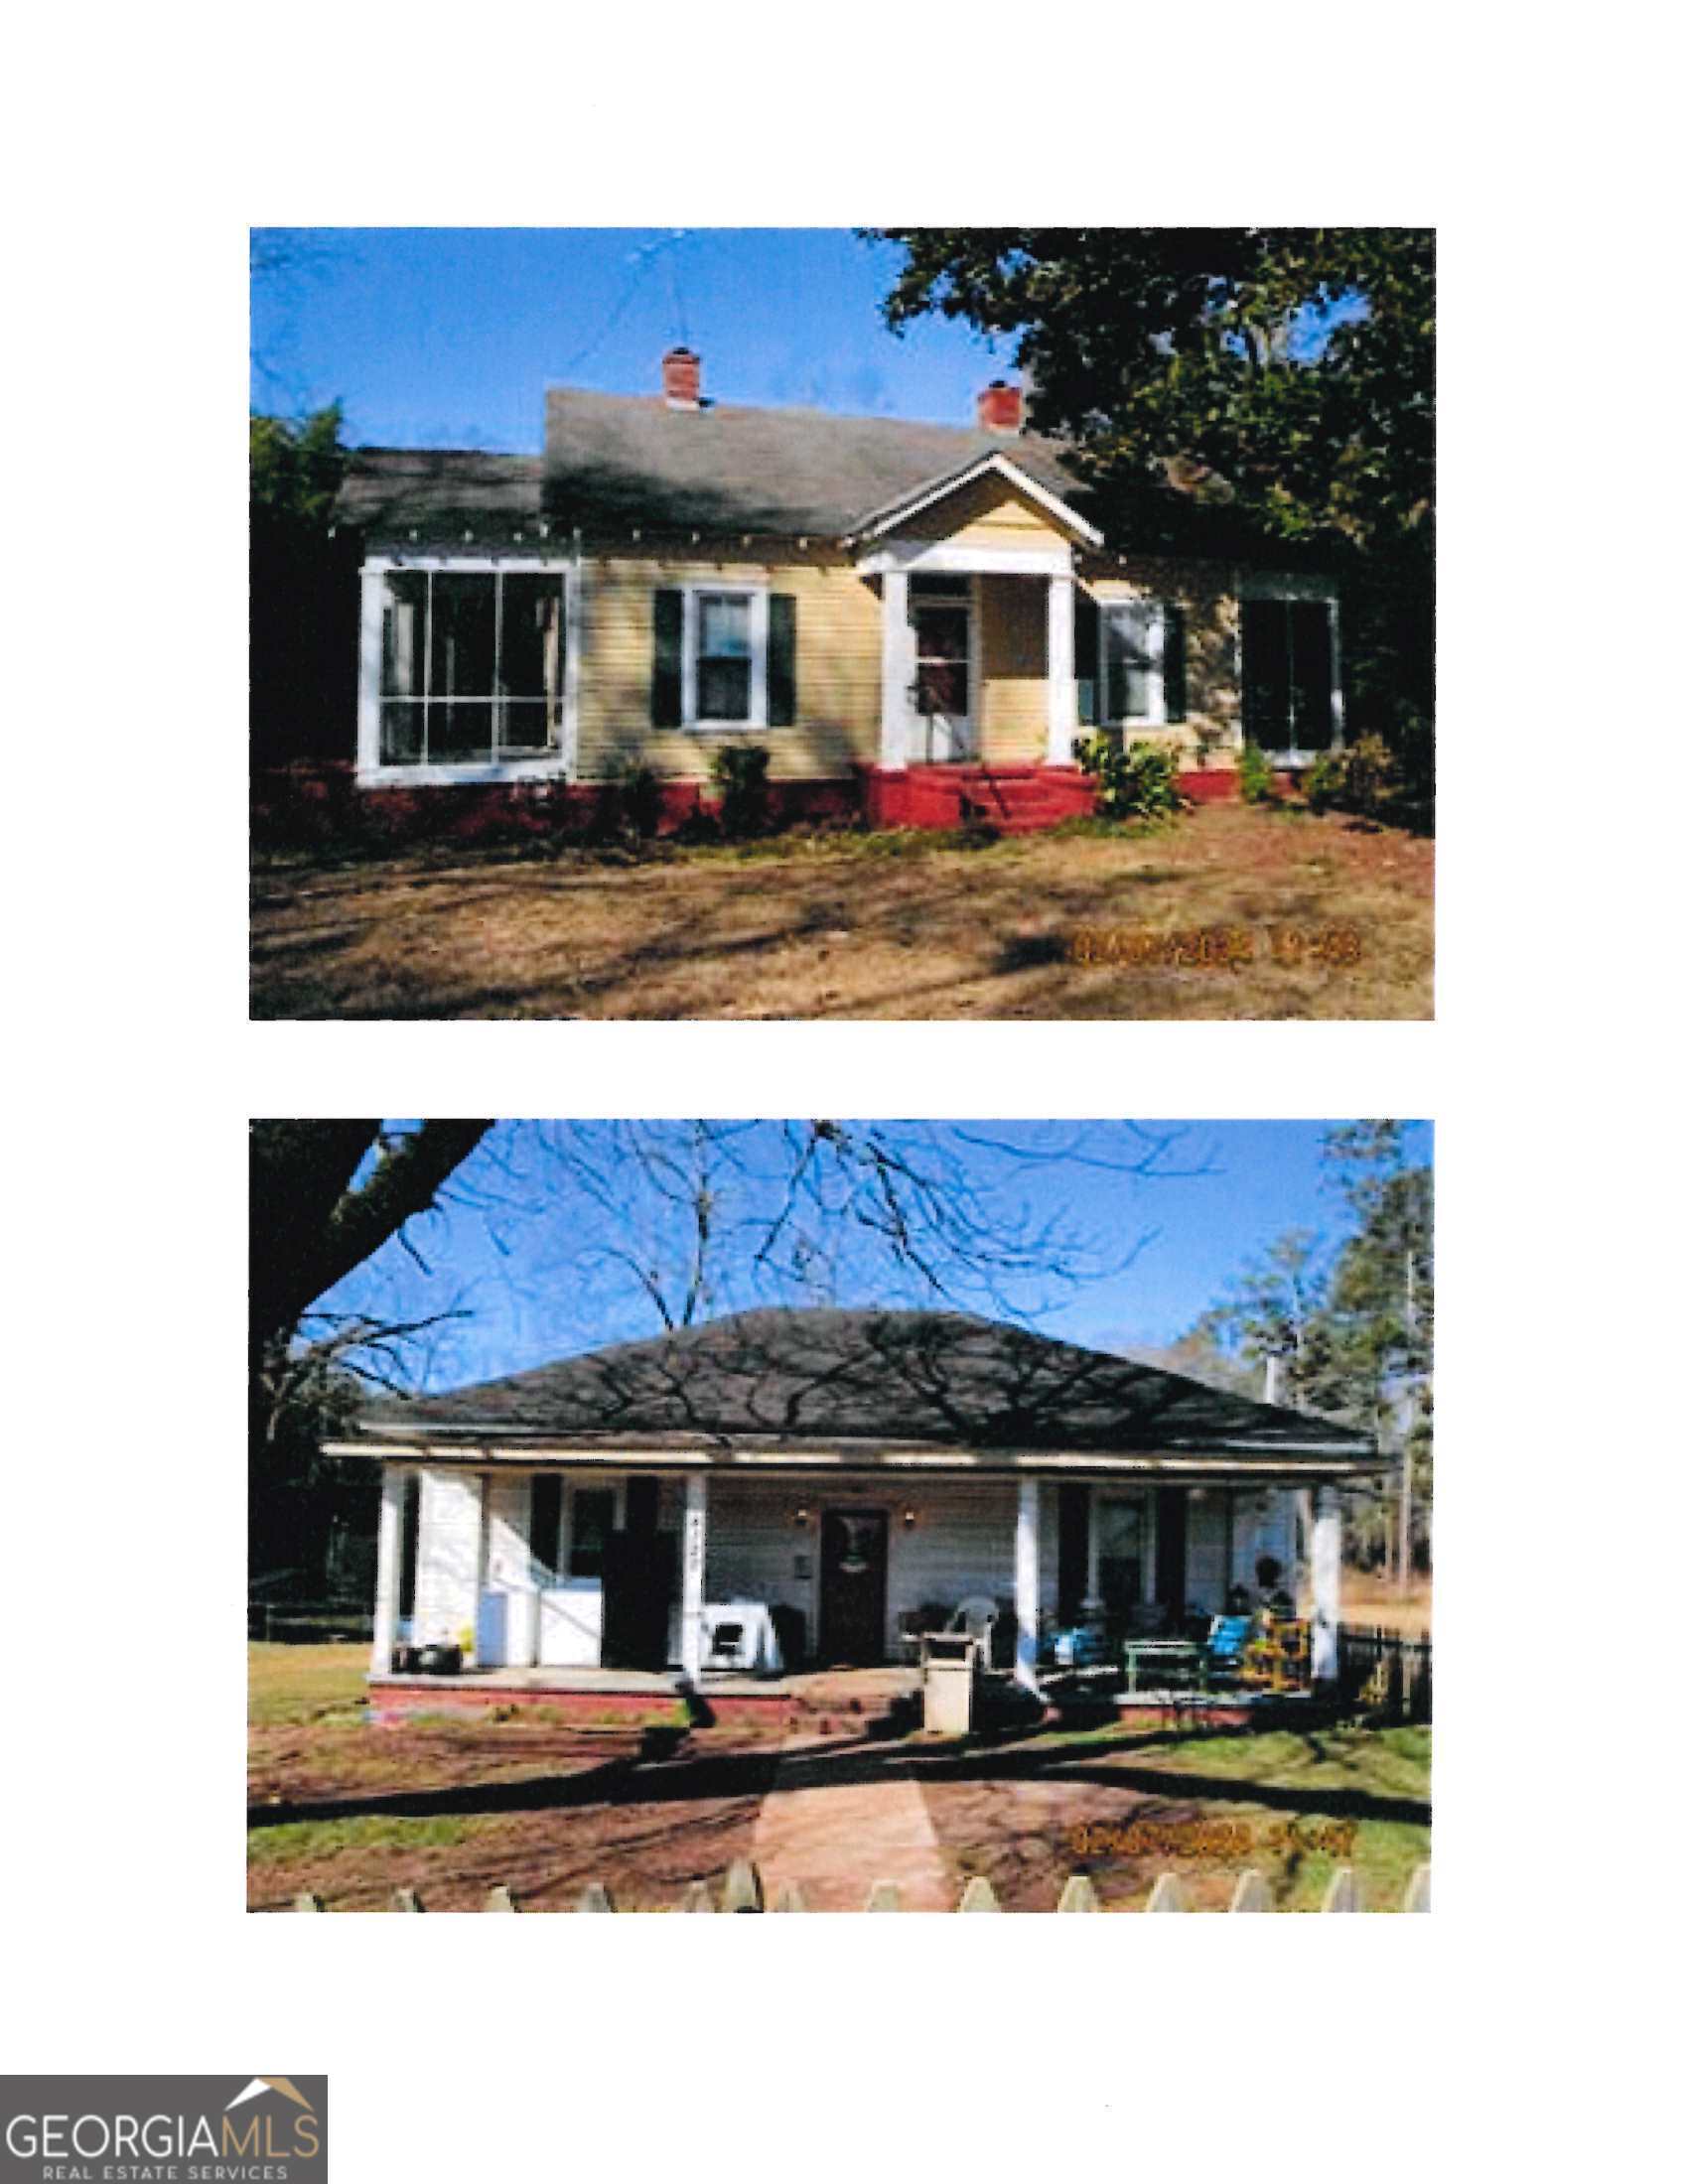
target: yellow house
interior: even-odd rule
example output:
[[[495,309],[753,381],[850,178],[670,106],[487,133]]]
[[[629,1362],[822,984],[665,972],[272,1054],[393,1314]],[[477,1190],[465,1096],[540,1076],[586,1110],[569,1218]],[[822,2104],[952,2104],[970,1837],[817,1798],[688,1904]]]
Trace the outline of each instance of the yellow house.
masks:
[[[1073,747],[1092,724],[1173,745],[1193,794],[1226,791],[1245,734],[1289,769],[1342,742],[1336,592],[1326,579],[1140,553],[1097,528],[1063,445],[1023,431],[1021,392],[997,380],[982,392],[973,429],[706,401],[698,357],[682,347],[663,357],[661,393],[645,398],[550,389],[542,458],[366,449],[352,458],[339,515],[363,541],[356,782],[375,795],[456,788],[528,798],[536,786],[586,806],[633,765],[653,770],[670,820],[710,798],[712,752],[733,742],[761,745],[784,816],[862,814],[881,824],[1040,826],[1091,805]]]

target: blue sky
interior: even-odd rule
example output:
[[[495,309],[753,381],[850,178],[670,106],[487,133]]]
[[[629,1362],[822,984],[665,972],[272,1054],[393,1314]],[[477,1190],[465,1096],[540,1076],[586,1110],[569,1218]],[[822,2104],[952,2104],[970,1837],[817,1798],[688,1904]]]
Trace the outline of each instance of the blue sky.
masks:
[[[1153,1148],[1124,1123],[956,1125],[989,1145],[944,1138],[945,1148],[989,1193],[996,1212],[1018,1212],[1036,1226],[1052,1221],[1081,1242],[1082,1281],[1072,1288],[1023,1283],[1014,1298],[1047,1332],[1107,1348],[1158,1348],[1178,1338],[1224,1291],[1246,1261],[1297,1226],[1337,1241],[1348,1225],[1345,1209],[1320,1168],[1325,1122],[1144,1124],[1146,1132],[1177,1131],[1144,1176],[1119,1171]],[[629,1243],[656,1253],[674,1250],[673,1224],[642,1216],[625,1164],[603,1209],[556,1165],[554,1128],[596,1163],[607,1150],[599,1125],[502,1125],[453,1182],[451,1205],[417,1222],[323,1301],[325,1307],[406,1319],[455,1309],[466,1316],[435,1331],[424,1347],[421,1385],[439,1389],[514,1371],[572,1351],[660,1332],[661,1320],[614,1255]],[[784,1165],[770,1124],[737,1142],[753,1177],[723,1194],[722,1228],[735,1213],[762,1216],[776,1202]],[[867,1238],[845,1226],[833,1274],[839,1302],[899,1302]],[[748,1270],[748,1253],[727,1248],[720,1261],[720,1309],[770,1300]],[[1430,1126],[1410,1126],[1410,1157],[1430,1159]],[[1085,1161],[1047,1157],[1078,1149]]]
[[[292,247],[293,267],[254,281],[252,406],[291,414],[342,400],[352,443],[539,452],[544,386],[556,382],[616,393],[655,393],[661,352],[681,338],[703,356],[704,392],[724,401],[811,407],[970,424],[976,392],[1013,359],[955,323],[922,321],[899,339],[886,332],[878,308],[902,259],[895,247],[865,244],[846,229],[264,229]]]

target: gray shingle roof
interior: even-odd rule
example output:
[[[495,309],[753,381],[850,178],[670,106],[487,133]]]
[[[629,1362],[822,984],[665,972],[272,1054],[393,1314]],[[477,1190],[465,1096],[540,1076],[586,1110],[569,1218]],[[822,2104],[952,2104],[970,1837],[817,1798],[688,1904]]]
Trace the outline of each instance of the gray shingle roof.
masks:
[[[877,417],[717,404],[692,411],[671,409],[661,397],[626,397],[552,387],[546,401],[546,449],[543,457],[449,450],[354,450],[337,504],[337,519],[378,539],[450,538],[469,530],[482,540],[534,532],[543,515],[563,534],[576,525],[621,533],[633,527],[839,538],[869,514],[993,453],[1002,453],[1041,483],[1078,505],[1082,496],[1055,441]]]
[[[537,457],[449,450],[397,450],[372,448],[353,451],[336,505],[337,521],[364,531],[372,542],[384,537],[404,539],[415,529],[425,538],[456,536],[469,529],[479,538],[507,538],[517,530],[534,533],[541,517],[541,460]]]
[[[544,492],[547,509],[569,523],[601,521],[840,537],[863,515],[993,453],[1003,453],[1049,488],[1067,496],[1077,489],[1055,441],[914,422],[805,410],[711,404],[694,411],[670,408],[661,397],[622,397],[556,387],[547,391]]]
[[[1250,1401],[1145,1364],[1060,1342],[1008,1324],[954,1312],[770,1309],[737,1314],[647,1341],[619,1345],[450,1393],[406,1402],[372,1401],[359,1415],[358,1430],[365,1437],[485,1438],[644,1446],[723,1446],[736,1442],[916,1444],[976,1449],[1253,1454],[1290,1462],[1364,1462],[1374,1451],[1370,1438],[1345,1426]]]

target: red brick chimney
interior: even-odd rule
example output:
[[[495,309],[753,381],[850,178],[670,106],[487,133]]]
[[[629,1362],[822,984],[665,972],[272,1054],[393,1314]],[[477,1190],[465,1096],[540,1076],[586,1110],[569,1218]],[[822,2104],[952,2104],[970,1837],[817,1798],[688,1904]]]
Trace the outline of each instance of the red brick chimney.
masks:
[[[701,361],[697,354],[684,345],[677,345],[663,355],[661,364],[663,395],[669,407],[695,409],[701,407]]]
[[[1001,379],[996,379],[989,383],[978,396],[977,415],[979,429],[1000,434],[1012,435],[1021,432],[1023,420],[1023,395],[1020,389]]]

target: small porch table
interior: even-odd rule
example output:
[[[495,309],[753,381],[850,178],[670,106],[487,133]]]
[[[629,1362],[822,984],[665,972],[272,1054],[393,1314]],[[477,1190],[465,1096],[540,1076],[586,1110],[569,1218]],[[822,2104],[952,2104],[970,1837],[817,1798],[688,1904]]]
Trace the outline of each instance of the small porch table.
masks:
[[[1182,1680],[1204,1692],[1207,1685],[1207,1659],[1205,1647],[1196,1641],[1156,1638],[1124,1640],[1121,1649],[1128,1695],[1138,1690],[1140,1666],[1163,1667],[1169,1671],[1182,1672]]]

